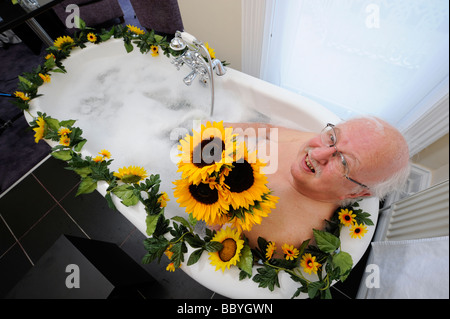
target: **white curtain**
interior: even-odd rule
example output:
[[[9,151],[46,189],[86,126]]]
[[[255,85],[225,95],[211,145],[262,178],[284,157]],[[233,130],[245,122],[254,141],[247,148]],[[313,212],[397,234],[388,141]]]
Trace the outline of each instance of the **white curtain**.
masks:
[[[434,103],[431,99],[442,99],[442,95],[448,94],[449,54],[449,4],[446,0],[272,0],[270,33],[263,51],[261,70],[262,79],[306,96],[322,104],[344,119],[360,114],[370,114],[383,118],[398,128],[405,127],[405,122],[414,122],[411,116],[420,117]]]

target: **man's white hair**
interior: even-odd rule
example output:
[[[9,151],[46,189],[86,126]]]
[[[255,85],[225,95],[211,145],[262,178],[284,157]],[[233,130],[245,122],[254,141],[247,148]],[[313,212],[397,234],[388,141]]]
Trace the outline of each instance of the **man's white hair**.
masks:
[[[370,190],[372,194],[372,197],[376,197],[380,200],[384,199],[388,194],[399,191],[403,190],[406,184],[410,174],[411,166],[410,161],[407,161],[405,165],[404,165],[396,172],[383,181],[381,181],[374,185],[370,185]],[[367,125],[371,125],[374,129],[376,131],[384,134],[385,126],[383,123],[376,118],[371,116],[363,116],[361,117],[353,118],[347,121],[358,120],[366,120]],[[360,197],[358,198],[351,198],[341,201],[341,206],[346,206],[366,197]]]

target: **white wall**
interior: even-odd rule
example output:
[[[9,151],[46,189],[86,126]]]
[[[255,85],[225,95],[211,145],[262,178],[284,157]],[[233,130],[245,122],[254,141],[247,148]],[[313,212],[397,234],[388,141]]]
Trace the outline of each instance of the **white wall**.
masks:
[[[203,42],[208,42],[210,46],[215,50],[216,58],[229,62],[231,67],[237,70],[241,71],[241,63],[242,37],[241,33],[242,27],[241,17],[242,7],[241,0],[178,0],[180,10],[185,31],[193,35],[199,40]]]

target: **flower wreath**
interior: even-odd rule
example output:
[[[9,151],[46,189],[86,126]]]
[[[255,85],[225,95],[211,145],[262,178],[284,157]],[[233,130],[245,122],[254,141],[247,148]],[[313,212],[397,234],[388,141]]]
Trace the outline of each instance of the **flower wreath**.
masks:
[[[80,19],[80,31],[76,32],[73,38],[68,36],[59,37],[49,49],[44,63],[31,72],[19,76],[18,90],[12,102],[22,110],[27,112],[34,118],[29,124],[33,130],[36,144],[43,139],[57,143],[52,149],[52,156],[66,162],[69,169],[77,173],[81,179],[76,196],[93,192],[99,181],[106,181],[108,185],[105,197],[110,208],[116,209],[111,196],[117,196],[126,207],[142,203],[147,213],[146,222],[148,238],[143,243],[148,252],[142,259],[142,263],[149,263],[166,255],[170,261],[166,269],[174,272],[185,260],[188,244],[194,249],[187,260],[186,266],[195,264],[204,252],[209,253],[210,264],[223,271],[237,266],[240,270],[239,281],[249,277],[261,287],[272,290],[280,286],[278,275],[280,271],[286,272],[299,286],[293,297],[306,292],[310,298],[331,298],[330,285],[335,280],[345,281],[354,265],[351,256],[340,249],[340,232],[343,227],[350,227],[351,238],[361,238],[367,231],[367,225],[373,225],[370,214],[359,209],[358,203],[337,210],[324,230],[313,230],[316,245],[309,245],[310,240],[305,240],[299,248],[286,243],[281,247],[284,258],[273,258],[278,247],[272,242],[260,237],[258,241],[258,247],[251,248],[242,232],[250,230],[254,224],[260,224],[262,219],[268,215],[278,201],[267,186],[267,178],[259,171],[265,164],[259,160],[255,152],[249,153],[244,143],[239,143],[231,128],[224,128],[222,123],[207,123],[201,126],[201,130],[180,140],[178,170],[182,177],[174,183],[174,195],[181,207],[186,207],[187,217],[176,216],[170,219],[165,219],[164,210],[169,199],[167,193],[159,191],[161,181],[158,174],[149,175],[144,168],[132,166],[120,168],[117,172],[111,172],[108,167],[112,161],[110,151],[100,150],[97,156],[82,156],[81,150],[87,140],[82,137],[82,129],[74,126],[75,120],[60,121],[40,112],[34,117],[29,111],[29,102],[39,96],[37,91],[40,86],[51,81],[51,72],[67,73],[62,63],[74,47],[84,48],[86,42],[100,43],[112,38],[122,38],[127,52],[132,52],[135,44],[143,54],[150,52],[152,56],[157,56],[160,48],[166,56],[176,56],[184,52],[171,51],[167,40],[151,31],[145,32],[137,27],[117,25],[108,30],[97,32],[90,28]],[[206,226],[202,237],[195,230],[200,220],[210,226],[224,225],[218,232]],[[307,280],[305,273],[318,275],[316,281]],[[258,265],[256,269],[257,274],[253,273],[254,265]],[[213,50],[208,46],[209,53],[214,54]]]

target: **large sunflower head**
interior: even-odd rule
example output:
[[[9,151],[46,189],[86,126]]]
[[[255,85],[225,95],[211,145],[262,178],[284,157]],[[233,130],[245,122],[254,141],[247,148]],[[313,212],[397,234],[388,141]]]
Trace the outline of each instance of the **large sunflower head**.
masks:
[[[267,182],[266,176],[260,172],[261,167],[265,165],[256,156],[256,151],[250,154],[248,152],[244,144],[238,149],[242,149],[237,154],[236,161],[231,164],[232,168],[224,179],[224,183],[225,185],[231,193],[231,204],[234,210],[242,207],[249,210],[249,206],[254,206],[256,201],[262,201],[263,195],[270,192],[269,188],[266,186]]]
[[[118,172],[114,172],[113,175],[120,179],[122,182],[127,183],[137,183],[143,180],[147,177],[148,177],[147,173],[144,168],[136,166],[128,166],[130,167],[126,167],[120,168],[119,167]]]
[[[210,225],[223,225],[227,220],[226,214],[229,206],[229,200],[225,197],[223,192],[219,191],[219,187],[210,183],[204,183],[202,182],[197,184],[191,183],[186,179],[181,179],[174,182],[176,186],[174,189],[174,195],[181,207],[186,207],[186,213],[192,213],[193,217],[198,220],[203,220]]]
[[[209,122],[201,126],[200,132],[194,131],[192,135],[187,135],[184,139],[180,140],[180,144],[178,148],[181,152],[179,155],[181,159],[178,164],[178,172],[182,172],[182,178],[188,178],[190,182],[197,184],[207,179],[213,174],[219,173],[223,165],[233,162],[233,156],[235,149],[235,135],[232,134],[232,128],[223,128],[223,122],[215,123]]]
[[[231,265],[235,265],[240,259],[241,250],[243,249],[244,245],[244,240],[240,239],[241,235],[238,230],[227,227],[226,229],[222,229],[213,237],[212,241],[220,242],[224,246],[221,250],[214,252],[209,253],[210,257],[209,258],[213,266],[216,266],[216,271],[219,269],[225,270],[225,268],[229,269]]]

